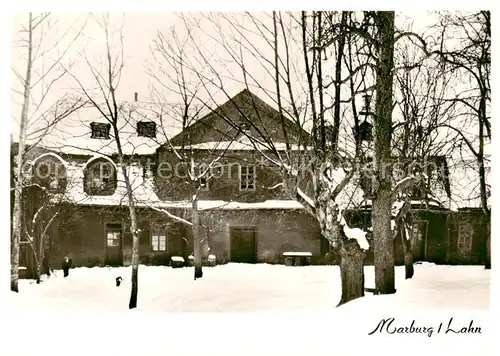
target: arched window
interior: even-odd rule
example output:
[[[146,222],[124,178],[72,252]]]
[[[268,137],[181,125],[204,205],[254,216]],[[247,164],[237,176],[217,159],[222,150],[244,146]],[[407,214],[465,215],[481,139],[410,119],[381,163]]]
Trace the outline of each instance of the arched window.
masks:
[[[84,171],[84,191],[90,195],[112,195],[117,187],[116,169],[114,164],[109,160],[105,158],[97,158],[87,164]]]
[[[33,182],[45,188],[54,193],[60,193],[65,191],[67,183],[66,168],[63,160],[58,156],[54,154],[44,154],[36,159],[32,167]]]

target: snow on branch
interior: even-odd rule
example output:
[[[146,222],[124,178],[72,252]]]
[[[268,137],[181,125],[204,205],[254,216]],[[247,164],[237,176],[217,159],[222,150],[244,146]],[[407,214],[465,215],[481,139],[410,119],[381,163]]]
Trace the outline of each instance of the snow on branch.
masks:
[[[152,206],[151,207],[152,209],[165,214],[169,217],[175,220],[179,221],[183,223],[191,226],[193,225],[192,222],[189,221],[175,215],[163,209]]]
[[[340,224],[341,226],[342,224],[344,233],[348,239],[355,239],[362,250],[369,250],[369,244],[366,238],[366,234],[368,233],[359,228],[350,228],[345,220],[342,215],[340,220]]]
[[[350,228],[347,223],[344,217],[341,209],[339,209],[337,219],[338,223],[343,226],[343,230],[345,235],[348,239],[355,239],[362,250],[369,250],[369,244],[366,238],[366,232],[361,229],[357,228]]]
[[[405,236],[407,240],[410,240],[411,237],[410,236],[409,230],[406,223],[405,225],[404,223],[404,226]]]
[[[50,219],[46,225],[42,234],[42,238],[44,238],[46,236],[48,229],[52,223],[59,214],[58,210]]]
[[[404,191],[418,183],[422,178],[420,176],[416,176],[412,175],[412,176],[405,177],[405,178],[396,183],[391,195],[391,201],[393,202],[397,201],[399,193],[403,192]]]
[[[280,167],[284,168],[287,173],[295,177],[299,175],[299,171],[295,168],[288,164],[282,163],[281,164],[276,162],[273,159],[272,162],[276,164]]]
[[[392,204],[391,213],[392,217],[394,217],[398,216],[405,203],[405,201],[403,200],[397,200]]]
[[[306,194],[298,187],[297,188],[297,194],[313,208],[315,207],[315,204],[313,199],[312,199]]]

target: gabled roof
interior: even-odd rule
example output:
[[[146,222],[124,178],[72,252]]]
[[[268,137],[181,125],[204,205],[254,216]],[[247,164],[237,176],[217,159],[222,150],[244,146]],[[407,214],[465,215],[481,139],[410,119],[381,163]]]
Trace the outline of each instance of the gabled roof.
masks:
[[[171,142],[174,146],[178,146],[182,144],[182,139],[189,133],[202,127],[218,129],[220,122],[226,123],[230,121],[232,126],[238,123],[230,118],[231,114],[236,112],[240,117],[242,113],[247,118],[264,116],[276,122],[279,127],[282,125],[280,112],[245,88],[240,92],[216,108],[184,128],[182,132],[172,137]],[[294,129],[303,136],[303,140],[309,140],[310,134],[301,127],[300,127],[285,114],[283,115],[285,122],[289,129]],[[270,128],[262,128],[259,122],[252,121],[253,124],[261,130],[263,134],[267,134],[266,130]],[[231,140],[234,138],[226,136],[224,140]],[[199,140],[191,143],[196,144],[204,142]],[[273,137],[274,142],[282,141]],[[223,138],[225,133],[221,132]]]

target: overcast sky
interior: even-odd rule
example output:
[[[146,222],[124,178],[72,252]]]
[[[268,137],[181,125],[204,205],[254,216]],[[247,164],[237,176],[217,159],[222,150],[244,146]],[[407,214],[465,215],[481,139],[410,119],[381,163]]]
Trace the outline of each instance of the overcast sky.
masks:
[[[136,91],[140,101],[151,101],[152,97],[150,92],[151,84],[156,88],[161,88],[148,74],[149,66],[158,67],[158,63],[152,55],[153,42],[161,31],[167,40],[171,40],[170,31],[174,27],[181,37],[185,35],[185,27],[179,13],[112,13],[111,18],[111,29],[110,34],[114,52],[120,48],[119,29],[122,25],[123,45],[123,68],[118,93],[118,101],[132,101]],[[35,43],[42,43],[40,53],[49,48],[42,60],[37,61],[37,70],[34,74],[34,80],[41,69],[47,70],[55,58],[67,49],[63,62],[65,66],[82,84],[86,89],[97,87],[89,69],[89,65],[98,70],[106,57],[106,42],[104,33],[97,21],[103,14],[78,13],[74,14],[57,14],[52,15],[50,24],[39,31]],[[201,21],[200,28],[193,33],[197,43],[214,57],[210,63],[216,66],[216,72],[226,75],[224,87],[230,97],[244,89],[241,70],[226,52],[204,33],[217,37],[217,25],[222,27],[218,30],[226,31],[225,23],[214,23],[199,13],[188,13],[186,17]],[[75,92],[79,84],[71,75],[67,75],[54,84],[40,109],[35,111],[34,105],[40,101],[41,92],[60,72],[54,71],[52,75],[34,87],[31,110],[32,116],[30,132],[35,130],[40,123],[36,118],[46,107],[51,105],[65,94]],[[20,41],[26,34],[19,31],[26,22],[27,14],[15,16],[13,23],[12,65],[22,76],[25,71],[26,49]],[[413,22],[413,30],[417,32],[435,22],[435,16],[425,10],[411,12],[397,13],[396,26],[402,28]],[[255,82],[273,92],[275,88],[273,77],[274,73],[268,73],[252,56],[256,54],[249,51],[245,55],[245,64],[247,71],[251,73]],[[14,95],[12,109],[12,131],[15,138],[19,129],[19,124],[21,95]],[[258,36],[254,36],[250,42],[259,51],[269,51],[269,45]],[[207,90],[214,96],[218,105],[227,100],[226,95],[212,86]],[[275,96],[251,87],[254,93],[270,104],[274,104]],[[178,96],[171,94],[161,100],[171,103],[180,102]],[[269,20],[269,13],[255,13],[258,19]],[[13,74],[13,87],[21,90],[20,83]],[[305,84],[304,78],[299,78],[296,82],[298,87]],[[171,126],[179,122],[178,118],[172,118]],[[238,17],[239,21],[250,21],[246,18]],[[86,133],[89,129],[85,124],[82,128]],[[348,123],[346,130],[351,131]],[[272,58],[271,52],[267,58]],[[73,40],[78,33],[77,40]],[[56,49],[51,49],[56,44]]]
[[[118,91],[119,100],[133,100],[135,91],[139,96],[139,100],[150,100],[151,77],[147,74],[146,68],[155,63],[151,53],[153,42],[159,32],[165,33],[167,39],[170,30],[173,26],[181,35],[185,33],[183,23],[178,13],[114,13],[111,17],[111,22],[116,30],[122,25],[124,58],[123,62],[124,66]],[[91,80],[91,73],[86,62],[87,58],[95,67],[99,65],[105,57],[105,40],[104,33],[95,20],[100,15],[92,16],[86,13],[74,14],[56,14],[52,15],[50,26],[46,25],[43,29],[42,49],[51,48],[58,41],[56,50],[51,50],[36,64],[46,70],[61,51],[69,48],[62,63],[87,87],[95,87],[95,82]],[[15,16],[13,23],[13,37],[11,58],[13,67],[21,74],[25,72],[25,62],[26,50],[20,41],[26,34],[19,31],[26,22],[27,14]],[[72,77],[68,75],[54,84],[44,102],[47,106],[53,103],[65,93],[72,91],[79,86]],[[402,24],[411,21],[415,23],[414,29],[422,28],[432,22],[432,17],[428,12],[419,11],[410,13],[398,14],[397,23]],[[272,76],[261,69],[251,57],[247,57],[246,66],[255,68],[249,70],[255,76],[254,80],[265,87],[274,87]],[[219,51],[216,60],[225,59],[223,72],[235,74],[241,78],[241,70],[233,63],[228,55]],[[17,131],[20,108],[21,96],[17,95],[13,97],[13,132]],[[34,104],[39,101],[44,82],[46,87],[60,72],[54,71],[54,74],[35,87],[33,100]],[[242,83],[229,82],[224,85],[230,95],[234,95],[244,88]],[[207,52],[211,51],[214,43],[199,31],[195,34],[201,44],[207,46]],[[187,15],[202,20],[202,29],[208,31],[209,26],[213,29],[215,25],[195,12]],[[257,48],[269,48],[265,43],[256,38],[254,42]],[[113,44],[119,46],[118,31],[112,32]],[[19,82],[13,77],[13,87],[20,90]],[[175,103],[178,98],[170,96],[164,100]],[[269,14],[257,14],[258,18],[267,19]],[[75,35],[81,30],[77,40],[73,42]],[[222,101],[226,96],[219,93]],[[31,111],[36,116],[41,109],[37,112]],[[255,90],[257,95],[263,94]],[[270,102],[264,95],[263,99]]]

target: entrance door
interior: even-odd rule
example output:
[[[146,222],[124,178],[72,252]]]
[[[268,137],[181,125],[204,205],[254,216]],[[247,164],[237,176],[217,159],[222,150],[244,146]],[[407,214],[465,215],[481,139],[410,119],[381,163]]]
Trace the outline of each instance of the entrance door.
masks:
[[[417,221],[413,223],[411,235],[411,244],[413,256],[414,261],[424,261],[426,257],[426,248],[427,226],[427,221]]]
[[[231,240],[231,262],[252,263],[256,263],[256,235],[255,228],[251,227],[239,227],[237,228],[231,228],[230,232]]]
[[[122,239],[121,224],[106,224],[106,264],[112,266],[121,266],[123,262],[122,251]]]
[[[19,278],[30,278],[35,276],[34,269],[35,263],[34,263],[32,250],[31,246],[27,240],[21,240],[19,246]]]

